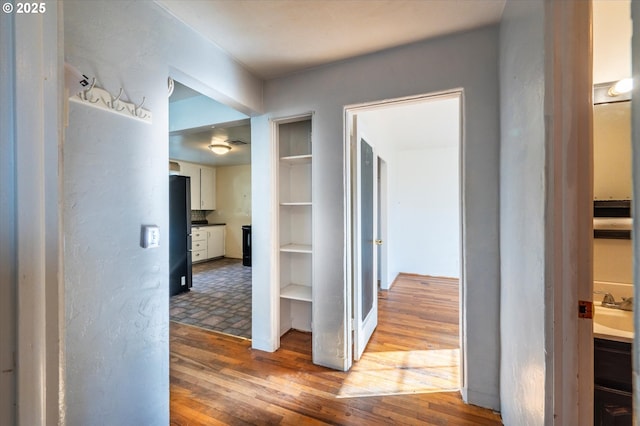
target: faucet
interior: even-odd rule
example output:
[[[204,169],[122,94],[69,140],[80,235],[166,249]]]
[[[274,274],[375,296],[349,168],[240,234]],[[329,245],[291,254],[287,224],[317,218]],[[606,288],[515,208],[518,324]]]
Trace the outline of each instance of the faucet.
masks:
[[[627,297],[629,298],[622,297],[622,301],[616,302],[612,294],[610,292],[600,291],[594,291],[593,294],[600,294],[604,295],[602,300],[601,305],[605,307],[618,309],[628,311],[633,311],[633,297]]]
[[[609,307],[618,307],[619,305],[615,300],[612,294],[609,292],[599,290],[592,293],[596,294],[600,294],[604,295],[602,302],[601,301],[602,306]]]
[[[633,297],[624,298],[623,296],[623,301],[619,303],[618,307],[622,310],[628,311],[632,311],[633,309]]]

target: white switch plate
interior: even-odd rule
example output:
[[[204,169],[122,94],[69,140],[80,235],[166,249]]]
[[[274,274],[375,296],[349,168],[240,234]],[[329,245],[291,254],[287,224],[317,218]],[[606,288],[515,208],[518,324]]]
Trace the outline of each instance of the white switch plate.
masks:
[[[141,240],[141,247],[146,248],[154,248],[159,247],[159,242],[160,234],[159,227],[155,225],[142,225]]]

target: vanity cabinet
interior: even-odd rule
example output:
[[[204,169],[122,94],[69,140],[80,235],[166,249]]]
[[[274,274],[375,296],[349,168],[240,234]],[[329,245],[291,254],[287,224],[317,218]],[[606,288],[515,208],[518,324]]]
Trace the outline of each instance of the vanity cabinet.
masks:
[[[631,343],[595,338],[594,343],[594,426],[621,426],[632,425],[632,370]]]

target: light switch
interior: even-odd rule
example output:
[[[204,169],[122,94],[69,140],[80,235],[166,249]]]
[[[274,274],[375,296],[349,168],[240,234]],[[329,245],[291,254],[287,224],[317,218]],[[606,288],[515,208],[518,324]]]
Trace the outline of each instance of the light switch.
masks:
[[[141,247],[146,248],[154,248],[159,247],[159,242],[160,234],[159,227],[155,225],[142,225],[141,234]]]

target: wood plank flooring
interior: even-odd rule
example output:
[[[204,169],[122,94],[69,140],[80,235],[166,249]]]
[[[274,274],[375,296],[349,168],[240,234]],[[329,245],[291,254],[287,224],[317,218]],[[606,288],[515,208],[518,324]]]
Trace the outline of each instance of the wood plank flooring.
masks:
[[[458,376],[458,280],[406,275],[400,275],[390,292],[379,292],[379,324],[361,360],[348,372],[335,371],[311,364],[311,334],[291,331],[281,338],[281,349],[273,353],[252,350],[249,341],[171,322],[171,424],[176,426],[199,425],[439,425],[501,425],[499,414],[463,403],[457,390]]]

